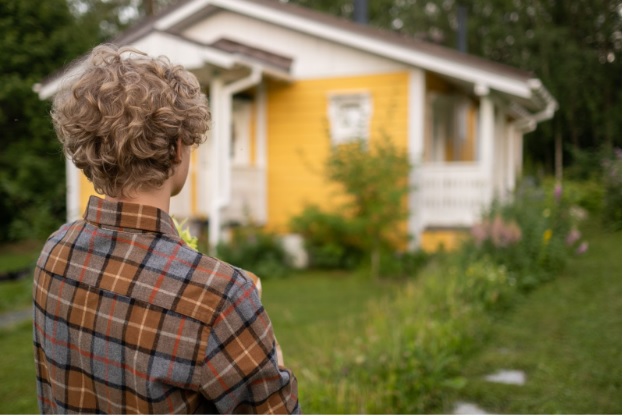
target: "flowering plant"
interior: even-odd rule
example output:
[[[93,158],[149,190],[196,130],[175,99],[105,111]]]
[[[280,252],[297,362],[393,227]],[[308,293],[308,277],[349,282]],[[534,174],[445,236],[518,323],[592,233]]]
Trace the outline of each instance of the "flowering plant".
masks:
[[[176,219],[172,217],[175,226],[180,236],[186,244],[195,250],[198,250],[198,238],[192,235],[188,226],[184,227],[188,219],[184,219],[182,222],[178,222]]]

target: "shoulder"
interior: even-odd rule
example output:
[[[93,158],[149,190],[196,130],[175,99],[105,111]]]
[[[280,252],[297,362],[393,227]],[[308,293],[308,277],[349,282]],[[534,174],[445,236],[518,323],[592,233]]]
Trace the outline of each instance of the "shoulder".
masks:
[[[69,240],[72,238],[76,238],[77,234],[76,230],[84,226],[84,220],[78,220],[73,222],[64,224],[57,230],[52,233],[48,238],[45,243],[40,254],[37,264],[38,267],[43,268],[48,258],[53,254],[55,249],[60,245],[65,245],[65,241],[71,243]]]
[[[259,278],[254,274],[216,258],[203,254],[182,243],[176,255],[176,264],[171,267],[181,267],[185,270],[186,278],[186,288],[177,303],[176,312],[188,315],[205,323],[213,321],[216,315],[227,305],[234,303],[244,294],[259,298]]]

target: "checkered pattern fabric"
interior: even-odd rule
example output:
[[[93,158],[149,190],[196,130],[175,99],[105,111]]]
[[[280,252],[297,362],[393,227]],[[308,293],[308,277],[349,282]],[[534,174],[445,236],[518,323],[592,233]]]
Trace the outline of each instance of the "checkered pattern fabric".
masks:
[[[63,226],[49,238],[37,263],[34,282],[34,338],[38,399],[42,413],[169,413],[299,413],[297,381],[290,371],[278,365],[275,339],[270,321],[259,299],[253,275],[191,249],[180,238],[170,217],[155,207],[106,201],[92,196],[83,219]]]

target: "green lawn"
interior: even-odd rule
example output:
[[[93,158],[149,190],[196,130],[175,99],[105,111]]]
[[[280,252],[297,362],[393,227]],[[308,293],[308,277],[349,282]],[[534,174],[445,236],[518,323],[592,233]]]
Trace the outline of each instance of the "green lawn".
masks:
[[[589,237],[590,251],[572,260],[564,274],[520,300],[497,320],[484,347],[462,365],[469,384],[460,392],[459,399],[473,402],[492,413],[621,413],[621,233],[602,233],[597,230]],[[283,348],[286,364],[294,370],[299,380],[301,402],[305,413],[323,413],[328,410],[311,404],[311,387],[325,380],[323,370],[353,349],[348,347],[366,342],[365,328],[371,317],[370,306],[382,297],[391,299],[403,286],[399,283],[375,283],[353,274],[330,272],[304,272],[287,279],[264,280],[263,302],[273,322],[276,334]],[[34,385],[30,323],[0,331],[0,414],[37,413]],[[526,372],[528,381],[524,386],[493,385],[482,381],[482,377],[499,369],[518,369]],[[30,295],[30,285],[24,283],[15,291],[26,297]],[[337,391],[325,400],[329,403],[351,391]],[[0,283],[0,299],[7,296],[7,283]]]
[[[11,271],[20,270],[34,265],[43,245],[43,242],[35,241],[25,241],[17,243],[0,245],[0,273]]]
[[[462,400],[472,402],[492,414],[622,414],[622,233],[607,232],[589,226],[587,232],[590,245],[588,252],[571,260],[566,272],[557,279],[537,289],[496,322],[486,347],[466,363],[464,375],[469,379],[468,386],[462,393]],[[484,381],[482,377],[500,369],[512,369],[525,371],[527,381],[524,386],[495,384]]]
[[[22,243],[0,245],[0,273],[22,270],[26,268],[33,267],[42,247],[43,243],[36,241],[27,241]],[[32,280],[27,278],[10,281],[0,281],[0,313],[15,310],[24,309],[29,307],[31,303],[31,296]]]
[[[35,369],[34,367],[32,336],[32,326],[29,320],[8,330],[0,330],[0,414],[39,414],[36,398]]]

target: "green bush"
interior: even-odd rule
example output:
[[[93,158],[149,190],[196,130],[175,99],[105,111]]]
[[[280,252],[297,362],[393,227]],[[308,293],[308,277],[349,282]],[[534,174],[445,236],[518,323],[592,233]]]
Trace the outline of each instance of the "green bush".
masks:
[[[505,269],[486,257],[465,269],[449,255],[429,264],[421,279],[408,282],[394,298],[381,300],[371,306],[370,318],[363,332],[366,340],[347,344],[331,359],[319,378],[308,384],[308,393],[315,408],[323,408],[329,413],[371,413],[422,414],[442,409],[453,394],[464,386],[465,380],[460,375],[462,359],[471,351],[485,335],[487,326],[482,324],[490,311],[507,306],[512,299],[515,288]],[[329,394],[334,400],[325,400]]]
[[[291,228],[305,237],[313,265],[320,267],[334,267],[349,268],[370,258],[370,270],[373,277],[379,277],[381,272],[381,256],[384,251],[395,249],[406,242],[408,236],[401,226],[402,222],[407,218],[407,207],[405,199],[409,190],[408,175],[410,171],[410,162],[406,151],[395,146],[387,136],[380,140],[373,141],[371,146],[367,141],[359,140],[335,146],[330,149],[330,155],[325,163],[325,175],[328,180],[340,186],[341,192],[341,204],[336,211],[326,212],[315,206],[307,206],[302,213],[291,220]]]
[[[227,243],[220,243],[217,248],[217,253],[218,257],[227,262],[243,269],[251,271],[263,279],[286,276],[291,269],[291,260],[282,245],[280,239],[277,235],[266,232],[259,227],[254,225],[248,225],[235,228],[232,231],[232,239]]]
[[[353,228],[354,224],[342,215],[326,212],[313,205],[308,205],[301,214],[291,219],[291,229],[295,232],[300,234],[304,239],[309,261],[309,266],[313,268],[330,269],[353,269],[363,262],[365,254],[361,246],[353,236],[358,234]]]

